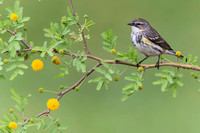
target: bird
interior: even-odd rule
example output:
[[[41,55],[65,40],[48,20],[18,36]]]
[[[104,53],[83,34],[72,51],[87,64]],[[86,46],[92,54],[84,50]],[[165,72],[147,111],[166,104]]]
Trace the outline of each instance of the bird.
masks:
[[[160,56],[163,54],[168,54],[176,56],[179,58],[183,59],[183,55],[176,55],[176,53],[170,46],[159,34],[149,23],[149,22],[144,19],[140,18],[136,18],[130,23],[128,23],[129,27],[130,25],[132,29],[131,36],[131,40],[133,44],[139,52],[146,56],[145,57],[144,59],[137,63],[137,67],[139,67],[140,64],[148,58],[151,57],[158,57],[158,61],[156,62],[155,67],[157,67],[159,69]]]

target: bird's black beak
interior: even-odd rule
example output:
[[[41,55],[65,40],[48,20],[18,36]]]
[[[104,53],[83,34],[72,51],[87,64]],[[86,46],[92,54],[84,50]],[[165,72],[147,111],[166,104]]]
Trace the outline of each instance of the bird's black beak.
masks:
[[[135,24],[131,22],[132,23],[128,23],[129,26],[133,26]]]

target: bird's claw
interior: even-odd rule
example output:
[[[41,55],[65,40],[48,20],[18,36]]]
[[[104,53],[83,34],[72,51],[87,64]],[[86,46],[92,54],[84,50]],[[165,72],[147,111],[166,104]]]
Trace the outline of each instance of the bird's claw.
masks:
[[[137,68],[140,67],[140,64],[138,63],[136,64]]]
[[[159,63],[158,61],[155,65],[155,68],[156,66],[158,70],[159,68]]]

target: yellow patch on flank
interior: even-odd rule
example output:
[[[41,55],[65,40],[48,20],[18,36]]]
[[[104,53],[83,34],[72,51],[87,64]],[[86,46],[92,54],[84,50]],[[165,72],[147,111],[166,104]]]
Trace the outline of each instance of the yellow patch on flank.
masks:
[[[152,45],[155,44],[148,39],[144,37],[142,37],[141,41],[146,44],[148,45]]]

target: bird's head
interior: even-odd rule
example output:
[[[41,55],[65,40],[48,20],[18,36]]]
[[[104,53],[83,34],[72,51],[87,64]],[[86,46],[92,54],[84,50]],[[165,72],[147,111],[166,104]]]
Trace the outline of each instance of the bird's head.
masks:
[[[150,28],[150,24],[145,20],[140,18],[137,18],[135,19],[130,23],[127,24],[132,27],[133,32],[137,32],[142,31],[146,29]]]

